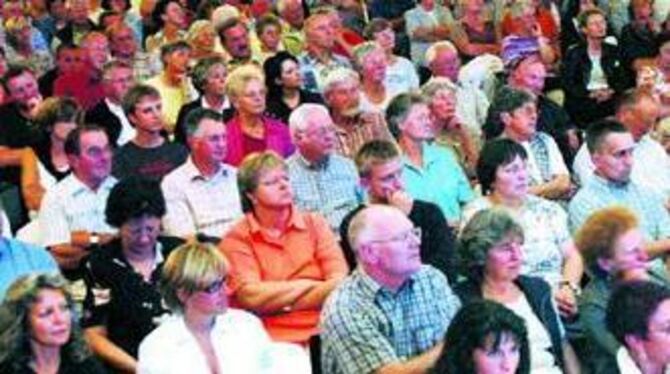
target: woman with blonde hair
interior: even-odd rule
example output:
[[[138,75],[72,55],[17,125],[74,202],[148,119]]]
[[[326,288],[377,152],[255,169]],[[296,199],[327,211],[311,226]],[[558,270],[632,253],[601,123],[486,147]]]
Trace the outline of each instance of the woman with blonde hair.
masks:
[[[221,47],[217,45],[217,36],[212,22],[208,20],[198,20],[191,24],[186,35],[185,40],[191,47],[191,61],[196,62],[205,57],[222,57],[222,51],[218,51],[217,47],[220,49]]]
[[[253,65],[244,65],[237,68],[230,73],[226,81],[226,92],[236,111],[235,116],[227,124],[227,133],[228,151],[226,162],[234,166],[239,165],[244,157],[251,153],[272,150],[278,153],[285,158],[294,152],[294,146],[291,141],[287,125],[269,117],[265,114],[267,89],[266,89],[263,74],[259,68]]]
[[[15,281],[8,290],[0,309],[0,373],[92,373],[105,373],[104,368],[91,354],[84,342],[78,327],[74,303],[66,290],[66,280],[57,274],[37,273],[24,276]]]
[[[270,341],[259,320],[250,313],[228,307],[228,291],[226,283],[230,267],[225,257],[211,244],[195,242],[181,246],[171,253],[163,267],[161,287],[165,303],[175,313],[144,339],[140,346],[138,373],[265,373],[278,372],[277,349]],[[291,361],[292,372],[303,373],[307,371],[306,354],[296,347],[282,346],[285,363]]]

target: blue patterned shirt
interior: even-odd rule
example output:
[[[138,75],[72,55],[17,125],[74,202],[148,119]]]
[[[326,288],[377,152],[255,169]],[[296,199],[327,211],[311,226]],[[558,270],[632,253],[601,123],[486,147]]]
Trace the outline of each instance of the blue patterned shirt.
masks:
[[[637,216],[640,223],[640,227],[647,240],[658,240],[670,237],[670,216],[665,208],[663,198],[653,190],[634,182],[624,184],[610,182],[595,174],[578,192],[569,204],[569,219],[570,227],[573,232],[579,229],[589,215],[600,209],[614,205],[622,205],[632,210]]]
[[[431,266],[425,265],[395,292],[383,287],[358,268],[330,295],[325,304],[321,316],[322,358],[323,373],[333,374],[352,374],[369,373],[391,363],[408,360],[429,350],[441,341],[450,322],[461,305],[460,301],[450,288],[444,275]]]
[[[326,218],[331,228],[335,233],[339,233],[339,227],[342,219],[362,202],[362,192],[358,182],[359,178],[356,167],[352,161],[344,157],[334,154],[330,155],[322,162],[311,164],[296,151],[287,161],[290,179],[294,194],[294,203],[302,210],[320,213]]]

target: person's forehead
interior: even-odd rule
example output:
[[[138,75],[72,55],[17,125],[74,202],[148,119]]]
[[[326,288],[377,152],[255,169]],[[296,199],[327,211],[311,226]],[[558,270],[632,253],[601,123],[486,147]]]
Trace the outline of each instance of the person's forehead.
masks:
[[[226,128],[224,122],[209,118],[205,118],[200,121],[196,134],[202,136],[209,136],[219,134],[225,134]]]
[[[397,157],[390,160],[384,162],[374,163],[371,168],[371,175],[374,177],[382,177],[386,176],[390,174],[394,174],[401,170],[403,166],[400,158]]]
[[[136,105],[137,108],[144,108],[159,105],[161,104],[161,100],[160,96],[150,95],[146,95],[141,98],[138,101]]]
[[[108,140],[106,135],[104,131],[100,130],[93,130],[91,131],[86,131],[81,134],[80,139],[80,145],[83,150],[91,148],[96,148],[100,147],[103,148],[108,145]]]
[[[632,135],[628,132],[614,132],[607,135],[604,140],[604,144],[603,150],[609,153],[613,153],[618,152],[623,150],[632,149],[634,146],[634,141]]]
[[[36,82],[36,79],[33,74],[28,71],[24,71],[24,72],[12,78],[8,82],[10,86],[19,86],[27,84]]]

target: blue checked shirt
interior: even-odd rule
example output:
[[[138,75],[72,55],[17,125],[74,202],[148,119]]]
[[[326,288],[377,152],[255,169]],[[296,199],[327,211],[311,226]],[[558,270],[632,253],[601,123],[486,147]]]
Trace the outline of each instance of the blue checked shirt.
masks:
[[[299,209],[319,213],[326,218],[333,232],[339,234],[339,226],[344,217],[361,203],[363,194],[359,184],[359,179],[356,167],[352,161],[344,157],[334,154],[328,156],[323,162],[311,164],[296,151],[287,161],[290,179],[294,194],[294,202]]]
[[[429,350],[441,341],[451,320],[461,305],[460,301],[450,288],[444,275],[431,266],[425,265],[395,292],[384,288],[358,268],[330,295],[325,304],[321,316],[322,358],[323,373],[340,374],[347,373],[356,374],[369,373],[391,363],[408,360]]]
[[[589,215],[600,209],[614,205],[624,206],[632,210],[636,215],[640,223],[640,227],[647,240],[658,240],[670,237],[670,217],[665,207],[663,198],[653,190],[634,182],[623,184],[610,182],[595,174],[574,197],[569,206],[569,220],[570,228],[573,232],[579,229]]]

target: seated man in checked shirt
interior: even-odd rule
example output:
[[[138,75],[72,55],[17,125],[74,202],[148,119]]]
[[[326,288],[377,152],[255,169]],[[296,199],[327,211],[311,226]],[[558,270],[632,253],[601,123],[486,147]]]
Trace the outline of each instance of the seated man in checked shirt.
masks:
[[[359,267],[331,293],[324,305],[321,316],[322,368],[324,373],[337,374],[424,372],[434,364],[442,348],[441,339],[461,303],[449,287],[446,277],[437,269],[421,263],[420,251],[421,233],[401,211],[394,207],[383,205],[370,205],[357,214],[351,221],[348,232],[349,241],[356,252]]]

